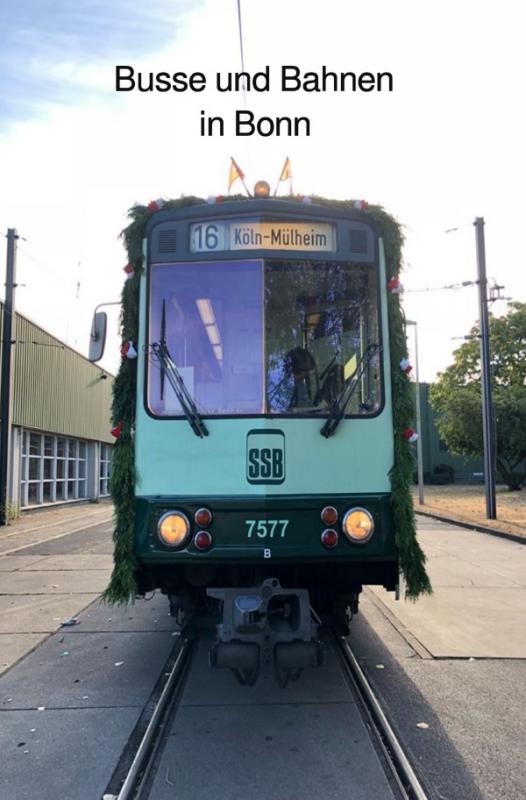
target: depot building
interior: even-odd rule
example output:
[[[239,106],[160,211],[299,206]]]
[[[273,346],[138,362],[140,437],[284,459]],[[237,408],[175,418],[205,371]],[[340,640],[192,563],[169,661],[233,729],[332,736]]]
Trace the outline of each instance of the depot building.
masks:
[[[13,323],[11,374],[12,387],[11,422],[7,492],[9,517],[21,510],[49,505],[90,500],[95,501],[108,495],[113,441],[110,418],[113,377],[102,369],[22,315],[16,314]],[[0,326],[3,318],[3,304],[0,303]]]

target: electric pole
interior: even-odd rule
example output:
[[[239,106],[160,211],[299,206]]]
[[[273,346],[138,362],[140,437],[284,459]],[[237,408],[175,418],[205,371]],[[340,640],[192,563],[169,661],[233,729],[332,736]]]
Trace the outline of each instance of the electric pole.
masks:
[[[7,249],[5,295],[5,301],[3,311],[2,338],[2,352],[0,384],[0,525],[6,525],[8,521],[8,476],[11,424],[11,402],[12,394],[11,361],[14,315],[14,306],[16,282],[16,243],[18,236],[15,228],[9,228],[7,232]]]
[[[486,515],[488,519],[496,519],[495,466],[496,458],[493,419],[493,411],[491,377],[490,344],[485,251],[484,224],[484,218],[478,216],[474,222],[476,233],[476,247],[479,293],[480,317],[481,367],[482,409],[483,427],[484,467],[484,474],[486,501]]]

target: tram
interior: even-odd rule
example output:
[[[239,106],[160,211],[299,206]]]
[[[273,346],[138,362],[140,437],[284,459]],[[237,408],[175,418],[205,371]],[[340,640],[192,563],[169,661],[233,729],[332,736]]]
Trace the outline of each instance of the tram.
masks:
[[[413,467],[406,433],[409,381],[397,361],[407,354],[399,325],[401,317],[394,266],[386,260],[386,232],[400,243],[398,229],[382,209],[366,209],[362,203],[270,198],[264,186],[253,198],[223,198],[214,203],[191,198],[136,207],[124,235],[130,257],[123,295],[123,362],[114,389],[115,448],[111,488],[116,502],[115,567],[107,597],[114,602],[159,589],[168,596],[171,612],[182,623],[205,603],[218,613],[217,640],[209,655],[212,666],[232,668],[242,683],[253,683],[262,669],[274,669],[282,684],[305,668],[322,662],[318,625],[311,612],[329,616],[344,634],[364,584],[376,584],[396,592],[402,566],[412,594],[429,590],[421,553],[415,540],[404,481]],[[92,328],[93,361],[100,357],[101,313]],[[400,415],[392,393],[399,390],[404,396]],[[389,339],[398,334],[398,353]]]

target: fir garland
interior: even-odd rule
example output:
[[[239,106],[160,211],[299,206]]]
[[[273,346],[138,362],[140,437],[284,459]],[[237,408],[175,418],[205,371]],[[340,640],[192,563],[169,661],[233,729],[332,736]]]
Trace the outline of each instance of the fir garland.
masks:
[[[416,526],[411,491],[414,461],[409,442],[403,437],[403,431],[409,427],[414,419],[414,396],[409,378],[400,368],[401,359],[407,358],[404,317],[399,294],[388,293],[388,304],[393,407],[394,461],[390,474],[394,522],[401,569],[405,579],[407,598],[416,599],[421,593],[431,593],[431,586],[425,570],[425,556],[416,540]],[[134,426],[137,360],[123,358],[113,389],[112,420],[121,431],[114,448],[112,466],[111,489],[115,510],[114,545],[114,567],[110,583],[103,596],[109,604],[125,604],[134,600],[136,591],[134,544],[135,484],[134,451]],[[140,276],[142,269],[142,247],[146,224],[157,208],[155,203],[148,206],[136,205],[128,212],[131,222],[122,233],[132,271],[122,290],[121,330],[123,343],[138,341],[138,297]],[[379,206],[361,207],[379,227],[385,248],[387,281],[399,277],[403,237],[399,223]],[[319,197],[312,197],[312,203],[348,210],[356,209],[356,201],[333,201]],[[163,202],[162,207],[166,209],[203,204],[205,200],[193,197]],[[301,202],[304,198],[292,196],[279,199]],[[242,196],[230,196],[228,201],[246,199]]]

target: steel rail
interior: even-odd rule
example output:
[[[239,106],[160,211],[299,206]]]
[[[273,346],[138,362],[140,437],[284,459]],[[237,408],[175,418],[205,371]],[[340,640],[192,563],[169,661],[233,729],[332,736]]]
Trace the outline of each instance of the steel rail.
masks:
[[[350,675],[362,699],[369,711],[378,730],[379,734],[384,740],[391,752],[386,754],[398,774],[403,780],[403,789],[413,800],[429,800],[429,795],[424,789],[389,722],[372,688],[349,645],[343,637],[336,637],[343,657],[347,663]]]
[[[147,765],[155,739],[165,719],[165,713],[171,702],[193,640],[184,636],[180,649],[147,727],[129,769],[124,782],[115,800],[129,800],[133,797],[140,786],[137,781]]]

